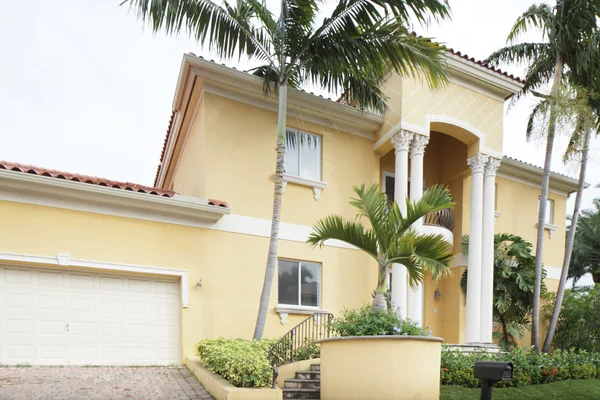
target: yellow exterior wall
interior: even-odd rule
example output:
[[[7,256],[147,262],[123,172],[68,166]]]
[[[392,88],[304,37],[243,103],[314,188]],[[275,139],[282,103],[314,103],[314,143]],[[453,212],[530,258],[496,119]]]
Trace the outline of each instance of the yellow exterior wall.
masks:
[[[227,201],[235,214],[267,219],[272,217],[273,181],[275,162],[275,140],[277,117],[276,113],[206,92],[197,113],[204,119],[193,124],[173,185],[180,193],[198,196],[202,192],[195,181],[204,182],[204,196]],[[289,183],[283,198],[282,221],[298,224],[310,225],[333,211],[351,219],[356,214],[348,202],[353,195],[352,186],[378,182],[379,156],[372,151],[373,142],[365,138],[289,116],[287,126],[322,136],[322,179],[328,186],[322,191],[319,202],[314,200],[312,188]],[[196,160],[197,153],[202,155],[206,167],[202,169],[200,160]],[[219,151],[202,150],[202,147]]]
[[[202,96],[199,100],[196,116],[191,123],[187,140],[182,145],[184,149],[179,159],[175,170],[172,190],[178,193],[186,194],[201,198],[207,198],[211,194],[206,192],[205,188],[206,182],[206,149],[205,114],[204,97]]]
[[[390,399],[427,400],[439,398],[441,351],[441,340],[437,338],[383,337],[373,336],[369,337],[338,338],[321,341],[321,398],[325,400],[386,400]]]
[[[77,259],[184,269],[189,271],[189,307],[181,310],[181,329],[182,357],[194,354],[194,345],[201,339],[221,336],[251,338],[256,318],[268,246],[268,238],[177,225],[2,201],[0,207],[4,226],[12,228],[0,230],[0,251],[47,256],[66,253]],[[371,291],[376,287],[376,263],[359,251],[328,246],[313,250],[305,243],[280,240],[279,256],[313,261],[322,263],[322,308],[337,314],[343,307],[358,307],[371,301]],[[308,316],[304,315],[290,315],[286,325],[281,325],[279,315],[274,311],[277,300],[277,278],[273,286],[265,333],[265,337],[279,337]],[[203,288],[197,288],[196,284],[202,278]]]
[[[502,140],[503,102],[452,82],[448,83],[445,87],[432,90],[428,87],[427,83],[419,79],[409,78],[401,78],[393,73],[383,85],[382,90],[388,98],[389,109],[384,122],[378,133],[378,138],[385,134],[400,122],[415,125],[427,130],[428,116],[444,116],[445,118],[458,120],[471,126],[480,132],[485,137],[485,147],[502,153]]]

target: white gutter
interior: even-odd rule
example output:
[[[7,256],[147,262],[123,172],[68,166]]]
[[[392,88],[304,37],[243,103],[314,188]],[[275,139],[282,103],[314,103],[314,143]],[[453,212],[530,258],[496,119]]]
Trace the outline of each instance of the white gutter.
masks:
[[[205,226],[207,222],[217,222],[222,216],[231,213],[229,208],[209,205],[207,200],[193,197],[178,195],[167,197],[84,183],[71,181],[7,170],[0,170],[0,200],[45,206],[145,220],[192,226]]]

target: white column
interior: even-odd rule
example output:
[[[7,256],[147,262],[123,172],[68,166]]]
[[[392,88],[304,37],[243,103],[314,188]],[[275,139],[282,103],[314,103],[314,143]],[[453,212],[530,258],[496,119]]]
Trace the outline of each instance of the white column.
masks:
[[[412,142],[410,158],[411,162],[410,198],[411,202],[422,198],[423,188],[423,161],[425,148],[430,138],[423,135],[415,134]],[[424,299],[423,284],[419,283],[415,288],[408,287],[407,311],[408,317],[422,326],[423,321]],[[413,224],[414,229],[418,232],[422,231],[423,220],[421,219]]]
[[[466,320],[465,343],[478,343],[482,340],[480,339],[481,303],[481,273],[482,251],[483,197],[483,173],[488,157],[479,153],[467,160],[472,172],[471,177],[470,227],[469,232],[468,255],[468,272],[467,287],[466,310]]]
[[[395,184],[394,193],[395,201],[397,202],[401,212],[406,213],[406,200],[408,189],[408,154],[410,143],[413,137],[413,133],[408,131],[401,130],[392,137],[391,141],[395,149]],[[400,309],[400,312],[403,317],[407,317],[407,272],[405,266],[395,263],[392,266],[392,293],[391,300],[394,307]]]
[[[483,191],[483,213],[481,281],[481,318],[480,341],[483,343],[492,343],[493,317],[494,257],[494,233],[495,211],[495,180],[496,172],[500,164],[500,160],[490,157],[484,172]]]

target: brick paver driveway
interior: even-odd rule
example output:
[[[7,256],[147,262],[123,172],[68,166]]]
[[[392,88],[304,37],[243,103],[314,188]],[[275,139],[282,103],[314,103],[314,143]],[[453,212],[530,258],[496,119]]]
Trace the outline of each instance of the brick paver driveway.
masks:
[[[172,400],[187,399],[204,400],[213,399],[190,372],[184,367],[34,367],[28,368],[0,367],[0,400],[106,400],[110,399],[119,400]]]

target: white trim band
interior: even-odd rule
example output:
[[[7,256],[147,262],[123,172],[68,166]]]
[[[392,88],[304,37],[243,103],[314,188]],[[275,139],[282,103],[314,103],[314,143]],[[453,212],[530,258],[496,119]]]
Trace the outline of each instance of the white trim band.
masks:
[[[213,222],[230,213],[228,208],[209,205],[207,200],[193,197],[176,194],[171,198],[90,184],[47,177],[7,170],[0,170],[0,200],[45,206],[146,220],[184,225],[196,226],[203,222]]]
[[[110,262],[84,260],[71,258],[69,254],[59,254],[55,257],[47,256],[25,254],[9,253],[0,253],[0,263],[5,263],[14,262],[28,264],[35,266],[40,266],[47,265],[65,267],[77,267],[105,271],[116,271],[147,274],[172,276],[180,278],[181,286],[181,297],[182,307],[187,308],[189,304],[188,270],[166,268],[162,267],[114,263]]]

